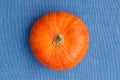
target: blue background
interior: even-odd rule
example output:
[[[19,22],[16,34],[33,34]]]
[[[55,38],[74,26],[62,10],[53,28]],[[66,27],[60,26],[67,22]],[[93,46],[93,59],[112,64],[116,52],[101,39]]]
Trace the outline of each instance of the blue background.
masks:
[[[0,0],[0,80],[120,80],[120,0]],[[76,67],[70,70],[66,71],[59,71],[61,72],[51,70],[45,67],[38,62],[33,55],[29,45],[29,38],[30,30],[34,22],[38,19],[45,14],[54,11],[65,11],[73,14],[77,16],[83,20],[87,27],[89,32],[90,40],[89,45],[89,49],[86,56],[83,61],[79,63]]]

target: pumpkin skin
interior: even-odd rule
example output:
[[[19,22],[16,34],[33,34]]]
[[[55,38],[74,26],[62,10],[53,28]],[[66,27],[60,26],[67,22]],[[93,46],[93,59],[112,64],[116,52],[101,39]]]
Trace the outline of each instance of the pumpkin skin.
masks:
[[[85,57],[86,52],[88,48],[89,40],[88,32],[86,27],[85,25],[80,19],[73,15],[69,13],[65,12],[54,12],[47,14],[42,17],[38,20],[36,21],[31,30],[30,35],[30,45],[34,55],[39,62],[45,66],[46,66],[51,69],[56,70],[67,70],[74,67],[76,65]]]

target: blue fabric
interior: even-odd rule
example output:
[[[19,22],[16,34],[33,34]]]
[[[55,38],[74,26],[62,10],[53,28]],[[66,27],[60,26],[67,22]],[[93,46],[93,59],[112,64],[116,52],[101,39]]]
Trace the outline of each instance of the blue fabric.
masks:
[[[0,0],[0,80],[120,80],[120,0]],[[86,56],[83,61],[78,64],[77,66],[70,70],[64,71],[59,71],[61,72],[51,70],[45,67],[38,62],[33,55],[29,44],[29,38],[30,30],[34,22],[38,19],[45,14],[54,11],[65,11],[73,14],[77,16],[82,19],[85,23],[88,29],[90,38],[89,47],[89,49]]]

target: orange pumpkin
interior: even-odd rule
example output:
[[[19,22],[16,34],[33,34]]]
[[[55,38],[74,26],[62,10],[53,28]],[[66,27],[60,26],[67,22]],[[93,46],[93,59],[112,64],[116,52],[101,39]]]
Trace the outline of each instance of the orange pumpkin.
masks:
[[[30,44],[34,55],[40,63],[54,70],[65,70],[69,69],[73,67],[81,61],[84,57],[88,48],[88,42],[89,38],[87,29],[85,26],[85,25],[80,19],[73,15],[65,12],[53,12],[44,16],[38,20],[36,21],[31,30],[30,37]]]

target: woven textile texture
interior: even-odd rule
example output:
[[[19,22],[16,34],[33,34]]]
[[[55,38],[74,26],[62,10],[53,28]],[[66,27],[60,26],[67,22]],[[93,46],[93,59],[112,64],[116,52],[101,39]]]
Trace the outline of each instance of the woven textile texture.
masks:
[[[120,80],[120,0],[0,0],[0,80]],[[47,68],[42,65],[37,61],[33,55],[29,44],[29,40],[30,30],[35,21],[41,17],[42,16],[50,12],[54,12],[55,11],[63,11],[71,13],[82,19],[83,21],[86,25],[87,26],[90,38],[89,44],[89,48],[87,52],[86,56],[77,66],[70,70],[64,71],[54,71]]]

